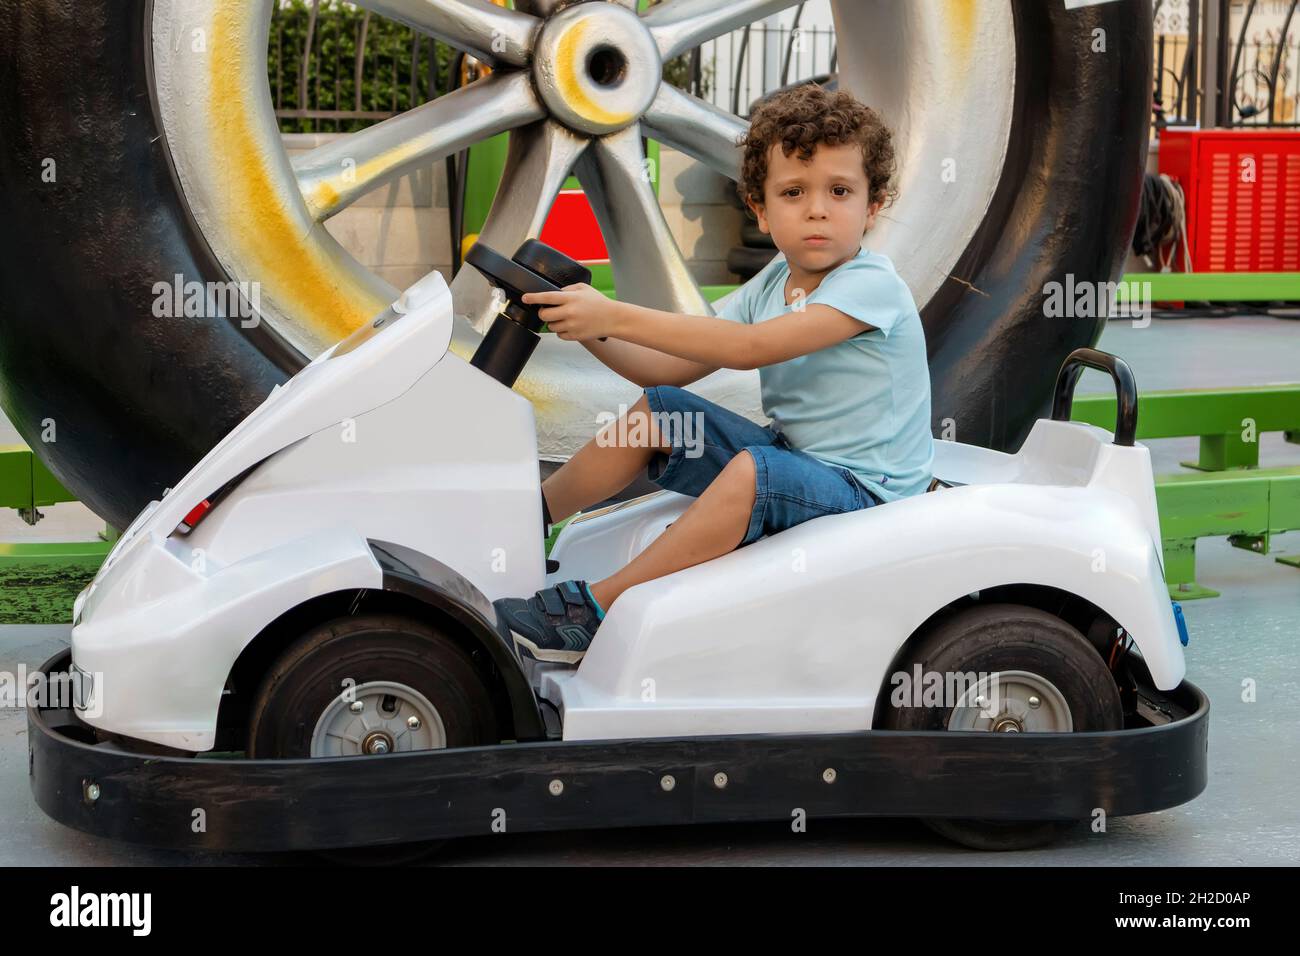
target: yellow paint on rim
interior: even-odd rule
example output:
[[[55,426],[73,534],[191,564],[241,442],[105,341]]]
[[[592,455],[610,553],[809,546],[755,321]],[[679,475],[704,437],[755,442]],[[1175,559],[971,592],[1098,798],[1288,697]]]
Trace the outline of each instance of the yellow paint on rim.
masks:
[[[248,84],[266,81],[262,73],[248,77],[230,67],[232,63],[246,63],[246,69],[264,70],[260,56],[210,56],[208,108],[212,126],[212,142],[221,144],[220,160],[212,163],[212,171],[223,178],[225,203],[218,212],[225,216],[242,261],[255,264],[259,274],[240,278],[259,281],[281,308],[290,310],[299,323],[329,342],[341,340],[390,304],[350,278],[303,230],[301,220],[278,189],[266,156],[261,152],[246,108]],[[223,0],[214,9],[212,45],[215,50],[247,51],[250,6],[243,0]],[[535,389],[516,384],[516,390],[542,412],[550,403]],[[453,343],[449,351],[468,362],[472,355],[459,343]],[[370,162],[386,164],[395,160],[387,154]],[[319,186],[312,200],[329,199]]]
[[[260,56],[211,55],[210,60],[208,109],[212,118],[214,142],[221,145],[220,159],[213,162],[213,171],[225,178],[224,205],[219,210],[239,246],[240,260],[256,264],[257,276],[239,277],[258,280],[274,301],[326,341],[341,339],[387,305],[342,274],[335,263],[303,233],[303,225],[277,188],[267,160],[258,145],[246,107],[248,84],[265,81],[264,76],[248,77],[231,68],[233,62],[262,70]],[[247,50],[250,7],[244,0],[227,0],[214,8],[212,48],[218,51]]]
[[[366,181],[376,179],[391,170],[401,166],[419,151],[419,143],[404,143],[396,146],[362,164],[353,171],[353,181]],[[311,189],[310,206],[322,212],[329,212],[337,206],[341,198],[340,185],[347,184],[347,180],[340,176],[321,180]]]
[[[947,35],[951,41],[952,51],[955,55],[964,57],[968,56],[975,33],[977,12],[975,8],[975,0],[948,0],[948,13],[946,19],[952,26]]]
[[[320,210],[328,210],[333,208],[339,201],[341,197],[337,189],[328,181],[319,181],[312,190],[311,201],[311,206]]]
[[[582,65],[580,54],[583,38],[589,26],[588,22],[576,19],[558,40],[556,51],[555,76],[562,95],[568,105],[589,121],[609,125],[616,125],[630,122],[634,118],[630,112],[617,113],[606,110],[589,98],[579,80]]]

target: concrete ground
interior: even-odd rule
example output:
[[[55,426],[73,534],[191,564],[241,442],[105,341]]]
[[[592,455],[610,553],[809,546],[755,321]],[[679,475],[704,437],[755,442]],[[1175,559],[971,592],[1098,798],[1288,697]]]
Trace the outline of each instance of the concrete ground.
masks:
[[[1300,689],[1292,641],[1300,634],[1300,570],[1228,546],[1225,539],[1207,539],[1198,546],[1198,580],[1222,592],[1222,597],[1183,604],[1192,640],[1187,651],[1188,677],[1212,699],[1208,789],[1192,803],[1156,814],[1111,820],[1106,833],[1094,834],[1084,827],[1049,848],[1012,854],[985,854],[954,847],[910,820],[809,821],[807,833],[793,834],[787,823],[487,836],[450,843],[435,861],[450,865],[900,864],[1078,866],[1294,864],[1300,857],[1300,803],[1293,798],[1300,785]],[[1300,323],[1266,318],[1158,320],[1144,330],[1112,321],[1099,346],[1128,360],[1142,390],[1245,385],[1300,381]],[[86,836],[48,820],[33,803],[27,786],[25,713],[0,708],[0,865],[229,864],[285,865],[301,857],[198,854],[153,851]],[[0,541],[92,539],[103,524],[79,504],[47,508],[47,519],[31,529],[9,512],[0,513]],[[69,627],[0,626],[0,671],[15,672],[21,663],[32,669],[67,644]],[[1157,474],[1178,470],[1178,461],[1197,457],[1194,438],[1151,442]],[[1263,465],[1300,464],[1300,448],[1267,434],[1260,445]],[[1107,376],[1089,371],[1080,384],[1080,394],[1110,389]],[[1300,531],[1275,538],[1277,554],[1300,554]],[[0,418],[0,444],[18,440]],[[1254,683],[1254,701],[1243,700],[1244,683]]]

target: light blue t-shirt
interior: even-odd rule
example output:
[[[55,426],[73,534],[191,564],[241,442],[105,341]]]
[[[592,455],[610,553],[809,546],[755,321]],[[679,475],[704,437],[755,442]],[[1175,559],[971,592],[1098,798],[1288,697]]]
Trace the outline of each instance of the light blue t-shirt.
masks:
[[[826,275],[804,304],[825,304],[875,327],[825,349],[759,369],[763,409],[792,446],[828,463],[844,466],[884,502],[926,491],[931,479],[934,453],[931,426],[930,378],[923,328],[914,299],[888,257],[865,249]],[[793,312],[796,306],[785,303],[785,285],[791,273],[784,255],[780,254],[735,293],[718,314],[720,318],[751,324]]]

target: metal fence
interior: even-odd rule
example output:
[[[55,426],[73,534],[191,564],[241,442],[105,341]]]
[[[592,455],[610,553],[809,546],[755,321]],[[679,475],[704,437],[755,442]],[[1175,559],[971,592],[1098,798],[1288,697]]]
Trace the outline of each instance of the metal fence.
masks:
[[[1157,36],[1154,59],[1155,81],[1154,109],[1156,121],[1159,126],[1172,125],[1188,125],[1196,114],[1195,110],[1194,69],[1195,44],[1190,43],[1188,37],[1173,35]]]
[[[1299,0],[1152,0],[1156,26],[1154,105],[1157,126],[1197,124],[1207,119],[1209,125],[1236,127],[1300,127],[1300,11]],[[1201,63],[1213,64],[1208,76]]]
[[[1284,20],[1279,26],[1252,29],[1252,20],[1257,8],[1254,2],[1249,5],[1234,44],[1230,68],[1227,95],[1231,118],[1230,124],[1236,126],[1299,126],[1300,88],[1296,82],[1300,71],[1300,20],[1295,17],[1299,0],[1292,0]]]
[[[350,132],[381,121],[447,92],[452,52],[433,38],[368,12],[318,1],[277,6],[273,11],[268,54],[268,76],[276,115],[284,132]]]
[[[791,27],[770,27],[764,24],[753,25],[707,42],[690,53],[692,80],[690,91],[714,104],[740,116],[748,117],[754,102],[776,89],[810,80],[824,82],[836,72],[838,53],[833,28],[799,27],[800,5]],[[693,80],[702,71],[712,78],[711,88],[702,86]]]
[[[268,61],[269,79],[277,115],[284,131],[353,131],[390,117],[478,78],[482,68],[475,60],[428,36],[363,10],[326,0],[298,0],[279,5],[273,15]],[[1154,54],[1154,111],[1157,127],[1199,123],[1207,95],[1216,125],[1300,127],[1300,0],[1151,0],[1158,34]],[[756,100],[776,89],[811,79],[825,83],[836,73],[838,52],[833,28],[800,26],[801,3],[790,26],[774,27],[761,23],[719,37],[665,65],[666,80],[745,118]],[[1207,22],[1216,29],[1212,76],[1201,76]]]

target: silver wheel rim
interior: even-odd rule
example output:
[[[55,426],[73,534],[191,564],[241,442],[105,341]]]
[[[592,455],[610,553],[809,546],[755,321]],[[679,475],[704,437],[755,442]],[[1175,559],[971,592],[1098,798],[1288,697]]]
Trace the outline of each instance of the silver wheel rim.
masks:
[[[995,732],[1073,732],[1073,723],[1070,708],[1064,696],[1052,682],[1043,676],[1027,671],[1000,671],[983,677],[967,687],[951,713],[947,725],[947,730]]]
[[[361,0],[359,5],[421,29],[493,66],[495,72],[463,89],[290,161],[279,136],[265,70],[273,0],[154,0],[153,71],[165,136],[188,204],[209,246],[232,278],[260,282],[264,320],[309,358],[377,314],[397,292],[347,253],[324,228],[324,221],[367,191],[497,133],[512,130],[503,178],[479,239],[506,255],[539,233],[553,200],[571,171],[581,179],[606,238],[620,297],[654,308],[707,315],[712,313],[673,238],[646,173],[642,134],[673,146],[733,180],[738,176],[743,119],[659,81],[659,63],[699,44],[793,5],[798,0],[670,0],[637,17],[635,0],[598,0],[561,10],[559,0],[518,0],[514,11],[480,0]],[[981,222],[1001,176],[1010,133],[1015,61],[1010,0],[975,7],[964,3],[913,4],[886,0],[833,0],[842,86],[878,108],[895,130],[902,196],[871,233],[869,245],[892,258],[922,307],[946,279]],[[534,402],[542,458],[564,459],[589,438],[596,416],[637,391],[574,344],[546,336],[515,388]],[[472,266],[457,273],[451,286],[457,314],[451,350],[465,360],[472,355],[497,308],[485,279]],[[696,384],[701,395],[757,420],[762,416],[756,373],[723,370]],[[592,51],[615,49],[622,82],[601,84],[588,68]],[[952,116],[980,116],[978,124],[953,123]]]
[[[330,703],[317,721],[311,737],[311,757],[374,755],[446,748],[447,744],[446,731],[438,711],[424,695],[404,684],[386,681],[372,681],[350,688]]]

